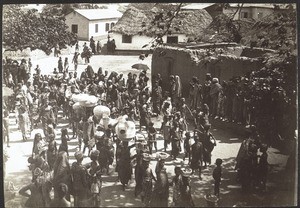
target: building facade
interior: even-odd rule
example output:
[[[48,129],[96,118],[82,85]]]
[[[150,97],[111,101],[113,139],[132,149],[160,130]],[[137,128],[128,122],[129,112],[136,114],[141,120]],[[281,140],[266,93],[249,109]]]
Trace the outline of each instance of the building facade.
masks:
[[[151,41],[153,41],[153,37],[151,37],[144,35],[129,35],[123,34],[116,32],[112,33],[114,34],[110,34],[110,37],[115,40],[116,48],[118,50],[149,50],[151,45]],[[167,35],[162,38],[165,44],[166,43],[180,43],[187,42],[188,37],[184,34],[174,34],[167,36]],[[146,45],[148,46],[144,47],[142,47]]]
[[[106,38],[108,33],[119,19],[122,15],[122,13],[115,11],[104,9],[78,9],[70,13],[65,16],[65,22],[68,27],[69,31],[77,34],[79,40],[84,40],[88,41],[93,35],[94,40],[100,40]]]

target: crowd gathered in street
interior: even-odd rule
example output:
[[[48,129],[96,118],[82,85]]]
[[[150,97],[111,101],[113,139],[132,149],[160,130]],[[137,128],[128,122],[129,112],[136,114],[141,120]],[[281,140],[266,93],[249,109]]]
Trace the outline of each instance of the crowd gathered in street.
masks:
[[[71,195],[73,199],[73,207],[99,207],[101,203],[102,176],[114,168],[124,191],[132,177],[134,168],[135,188],[135,196],[140,197],[145,206],[168,207],[169,187],[173,187],[173,205],[177,207],[189,207],[198,206],[192,201],[190,176],[196,173],[202,181],[202,170],[215,163],[216,165],[212,175],[214,182],[214,195],[218,198],[220,194],[220,186],[222,175],[222,158],[212,161],[212,153],[218,142],[211,131],[211,119],[220,119],[225,121],[240,122],[249,126],[247,130],[248,134],[242,145],[238,154],[236,168],[243,190],[247,192],[257,188],[265,189],[268,169],[267,158],[267,146],[260,141],[258,132],[255,126],[251,125],[251,110],[247,106],[247,102],[244,98],[239,78],[220,84],[218,79],[207,74],[203,86],[196,76],[191,80],[189,98],[182,95],[182,84],[178,75],[171,75],[167,80],[163,80],[160,74],[154,74],[149,78],[146,70],[136,73],[121,74],[114,71],[109,73],[100,67],[96,70],[91,67],[89,57],[100,52],[102,46],[91,38],[89,48],[85,43],[82,54],[88,67],[79,75],[77,70],[79,54],[78,42],[74,56],[70,64],[68,58],[58,57],[58,64],[51,75],[42,74],[38,64],[34,69],[30,59],[19,62],[9,58],[3,59],[3,84],[15,92],[10,96],[4,97],[3,110],[4,141],[9,148],[9,113],[15,113],[18,126],[24,142],[28,140],[33,129],[41,128],[43,132],[34,135],[32,154],[28,159],[32,182],[20,189],[19,194],[29,198],[26,203],[26,207],[71,207]],[[189,167],[184,169],[174,165],[174,177],[169,179],[164,164],[167,158],[176,161],[182,151],[184,155],[183,160],[188,160]],[[120,136],[128,127],[118,131],[117,125],[131,121],[136,126],[133,138],[124,138]],[[97,97],[96,102],[84,104],[75,100],[76,94]],[[68,141],[77,141],[77,149],[74,155],[70,155],[68,148]],[[57,127],[60,122],[67,122],[69,127],[60,129],[60,146],[55,142],[58,138]],[[158,152],[157,141],[161,133],[164,143],[164,151]],[[159,116],[163,117],[160,128],[155,128],[153,119]],[[109,109],[109,113],[100,112],[100,118],[95,110],[98,105]],[[156,152],[157,163],[154,173],[149,164]],[[83,164],[84,157],[90,157],[90,163]],[[168,88],[162,88],[162,82],[170,83]],[[69,158],[74,156],[76,161],[70,165]],[[136,149],[136,155],[131,155],[132,148]],[[49,193],[54,190],[54,197]],[[61,112],[62,118],[58,117]]]

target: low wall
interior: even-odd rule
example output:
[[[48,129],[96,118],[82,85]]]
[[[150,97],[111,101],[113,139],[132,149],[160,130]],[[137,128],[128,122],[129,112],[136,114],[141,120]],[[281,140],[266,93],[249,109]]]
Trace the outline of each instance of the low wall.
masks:
[[[183,90],[183,95],[188,98],[189,87],[189,83],[193,76],[197,76],[202,84],[204,82],[206,73],[210,73],[214,77],[218,77],[221,83],[224,80],[228,80],[234,76],[241,76],[247,73],[247,72],[261,68],[262,66],[259,60],[245,57],[240,57],[233,55],[218,55],[217,57],[213,57],[209,55],[203,55],[203,51],[178,48],[169,48],[167,47],[163,48],[159,48],[155,49],[152,58],[152,75],[160,73],[163,80],[163,87],[168,90],[169,86],[168,79],[170,75],[179,75],[181,79]],[[241,51],[235,51],[234,52],[234,48],[232,54],[236,53],[238,55],[242,53]]]

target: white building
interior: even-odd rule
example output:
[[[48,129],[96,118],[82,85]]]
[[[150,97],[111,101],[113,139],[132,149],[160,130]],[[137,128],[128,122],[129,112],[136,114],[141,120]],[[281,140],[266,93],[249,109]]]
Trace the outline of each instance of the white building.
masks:
[[[77,34],[79,40],[84,40],[88,41],[93,35],[94,40],[100,40],[106,38],[108,33],[119,19],[122,15],[122,13],[116,10],[106,9],[77,9],[70,13],[65,16],[65,22],[68,27],[69,31]]]
[[[111,39],[115,39],[116,49],[117,51],[128,50],[130,51],[135,50],[139,51],[142,50],[149,50],[158,28],[154,27],[151,27],[151,22],[154,18],[154,13],[150,10],[139,10],[135,8],[128,8],[112,30],[113,34],[110,35]],[[212,19],[210,15],[204,10],[197,10],[193,11],[182,11],[173,21],[173,25],[169,30],[171,33],[162,37],[164,43],[175,44],[188,42],[189,38],[194,38],[202,34],[205,28],[211,23]],[[146,47],[142,47],[146,45]]]

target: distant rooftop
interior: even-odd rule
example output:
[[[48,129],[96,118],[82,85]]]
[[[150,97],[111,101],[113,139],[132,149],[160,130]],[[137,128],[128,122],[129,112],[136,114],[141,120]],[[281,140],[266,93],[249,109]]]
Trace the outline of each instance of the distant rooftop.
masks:
[[[187,5],[181,8],[184,10],[191,10],[204,9],[213,5],[217,3],[192,3]],[[243,6],[244,8],[249,7],[266,8],[274,9],[274,5],[273,4],[259,3],[244,3]],[[238,7],[238,3],[229,3],[230,7]],[[276,4],[282,9],[284,9],[286,5],[287,4]],[[241,3],[240,4],[241,6]]]
[[[75,9],[74,11],[80,14],[90,20],[108,19],[113,18],[118,18],[122,17],[122,13],[116,10],[108,9]]]
[[[187,5],[181,8],[184,10],[197,9],[204,9],[215,4],[216,3],[192,3]]]

